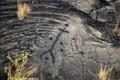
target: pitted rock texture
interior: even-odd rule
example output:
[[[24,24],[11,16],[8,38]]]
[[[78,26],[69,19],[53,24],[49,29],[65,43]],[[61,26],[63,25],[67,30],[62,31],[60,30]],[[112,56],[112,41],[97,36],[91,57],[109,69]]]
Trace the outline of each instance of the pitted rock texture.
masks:
[[[32,12],[26,17],[24,21],[19,21],[16,14],[17,8],[17,4],[16,0],[2,0],[0,4],[0,23],[1,21],[0,30],[0,75],[0,79],[5,80],[6,76],[3,69],[9,62],[6,56],[9,54],[15,55],[15,54],[19,53],[24,50],[24,51],[28,51],[30,54],[30,64],[34,64],[38,66],[39,70],[34,76],[40,78],[40,80],[94,80],[94,78],[89,71],[96,74],[97,72],[100,68],[100,64],[106,65],[115,67],[114,68],[113,75],[114,76],[114,80],[118,80],[120,79],[119,74],[120,76],[120,48],[119,50],[120,44],[120,38],[116,36],[116,34],[112,31],[115,29],[116,25],[116,18],[118,21],[119,17],[119,5],[118,7],[119,1],[99,0],[36,0],[32,5],[30,0],[29,4],[32,9]],[[117,4],[116,6],[114,5]]]

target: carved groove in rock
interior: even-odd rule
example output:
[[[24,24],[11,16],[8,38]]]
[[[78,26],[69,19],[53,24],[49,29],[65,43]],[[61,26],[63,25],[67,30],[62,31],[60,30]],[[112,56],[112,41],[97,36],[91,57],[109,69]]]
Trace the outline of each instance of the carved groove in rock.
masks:
[[[24,50],[30,52],[30,64],[37,64],[40,70],[39,69],[38,73],[34,75],[42,80],[94,80],[94,77],[90,74],[88,70],[89,70],[94,73],[99,69],[101,62],[105,65],[107,64],[113,66],[115,75],[115,80],[119,80],[120,78],[119,76],[120,72],[120,57],[119,42],[119,38],[115,36],[113,30],[115,27],[115,16],[114,11],[116,10],[112,10],[112,12],[113,22],[109,22],[109,17],[107,16],[109,12],[108,8],[106,9],[106,5],[101,2],[102,1],[97,0],[93,0],[93,2],[90,0],[84,0],[86,1],[80,0],[77,1],[73,0],[43,0],[36,0],[34,4],[30,4],[31,9],[32,7],[32,12],[26,17],[24,21],[19,21],[16,15],[17,7],[16,2],[15,0],[11,1],[8,0],[4,1],[6,0],[0,2],[0,23],[1,21],[0,30],[0,74],[3,74],[3,75],[0,75],[0,78],[4,80],[4,76],[4,72],[3,69],[6,64],[7,66],[9,62],[6,58],[7,54],[10,54],[15,55],[16,53]],[[94,10],[96,12],[100,12],[101,14],[93,14]],[[88,6],[82,4],[88,4],[88,2],[90,2]],[[96,17],[99,16],[99,19],[93,18]],[[101,16],[102,13],[106,17]],[[114,7],[111,9],[117,8],[112,6],[110,7]],[[104,7],[107,11],[104,11]],[[73,4],[76,3],[77,5]],[[110,19],[112,19],[111,16]],[[119,3],[114,3],[117,4]]]

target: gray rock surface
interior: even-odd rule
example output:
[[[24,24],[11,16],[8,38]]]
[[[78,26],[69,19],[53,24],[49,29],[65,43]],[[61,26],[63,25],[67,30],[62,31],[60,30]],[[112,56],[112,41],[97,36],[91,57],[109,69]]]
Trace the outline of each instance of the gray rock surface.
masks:
[[[9,54],[15,55],[15,54],[20,52],[24,50],[30,52],[30,64],[35,64],[39,67],[39,71],[38,72],[35,76],[40,78],[42,80],[94,80],[94,78],[89,71],[89,70],[94,73],[97,73],[100,67],[100,64],[112,66],[114,67],[113,75],[115,79],[113,80],[118,80],[120,79],[119,74],[120,76],[120,41],[113,31],[115,29],[116,25],[116,19],[119,19],[119,10],[120,6],[119,1],[114,2],[106,0],[35,0],[34,4],[30,4],[31,9],[32,7],[32,12],[26,17],[24,21],[19,21],[16,15],[17,8],[15,0],[9,1],[11,0],[2,0],[0,4],[0,23],[1,21],[0,30],[0,74],[4,74],[3,68],[9,63],[9,62],[6,57],[8,53]],[[0,79],[5,80],[3,79],[5,75],[0,75]]]
[[[77,9],[82,11],[86,13],[90,13],[91,10],[94,10],[100,7],[100,1],[98,0],[61,0],[68,3],[72,5]]]
[[[106,6],[106,7],[101,8],[97,10],[93,10],[90,14],[93,19],[101,22],[115,22],[116,16],[115,18],[116,12],[115,8],[110,6]]]

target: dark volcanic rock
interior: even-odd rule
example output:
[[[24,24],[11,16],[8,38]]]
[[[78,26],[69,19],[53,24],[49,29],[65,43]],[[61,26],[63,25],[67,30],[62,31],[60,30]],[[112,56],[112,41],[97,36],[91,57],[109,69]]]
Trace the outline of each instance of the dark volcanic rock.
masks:
[[[114,67],[115,79],[115,80],[119,80],[120,68],[120,41],[119,39],[113,31],[115,29],[116,25],[116,19],[119,19],[119,10],[118,10],[120,7],[118,6],[119,2],[109,2],[113,4],[113,5],[109,5],[109,6],[102,3],[104,1],[100,0],[35,0],[34,4],[30,4],[31,9],[32,7],[32,12],[26,17],[24,21],[19,21],[16,14],[17,8],[16,0],[2,0],[0,3],[0,42],[0,80],[5,75],[1,75],[2,74],[4,74],[3,69],[9,62],[6,57],[8,53],[9,54],[15,55],[18,51],[18,53],[24,50],[30,52],[30,64],[35,64],[39,67],[39,71],[38,72],[35,76],[40,78],[42,80],[93,80],[94,78],[89,71],[89,70],[94,73],[96,73],[97,72],[99,68],[101,63],[103,63],[103,65],[109,65]],[[115,15],[118,14],[117,16]]]

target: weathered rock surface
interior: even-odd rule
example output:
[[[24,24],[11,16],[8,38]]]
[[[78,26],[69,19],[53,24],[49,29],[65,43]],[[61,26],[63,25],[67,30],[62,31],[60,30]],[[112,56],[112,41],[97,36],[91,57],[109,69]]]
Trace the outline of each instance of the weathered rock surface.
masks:
[[[81,0],[63,0],[61,1],[66,2],[72,5],[77,9],[82,11],[86,13],[90,13],[90,11],[94,10],[100,7],[101,5],[100,6],[100,1],[98,0],[83,0],[85,1]]]
[[[113,80],[118,80],[120,79],[119,74],[120,76],[120,41],[113,31],[115,29],[116,25],[116,19],[119,19],[119,10],[120,6],[119,1],[100,0],[35,0],[34,4],[30,4],[31,9],[32,7],[32,12],[27,17],[24,21],[19,21],[16,15],[17,8],[16,1],[17,0],[2,0],[0,3],[0,23],[1,21],[0,30],[0,74],[4,74],[3,68],[10,62],[6,59],[6,55],[9,54],[13,53],[13,55],[20,52],[21,51],[26,51],[30,52],[30,62],[31,64],[35,64],[39,67],[39,71],[38,72],[35,76],[40,78],[42,80],[94,80],[94,78],[89,71],[89,70],[94,73],[96,73],[99,69],[101,63],[103,63],[103,65],[109,65],[114,67],[114,73],[116,73],[112,75],[116,78]],[[0,75],[0,79],[4,80],[4,75]]]
[[[106,7],[101,8],[97,10],[93,10],[90,14],[93,19],[101,22],[112,22],[110,23],[115,22],[116,16],[115,18],[116,12],[115,8],[110,6],[106,6]]]

